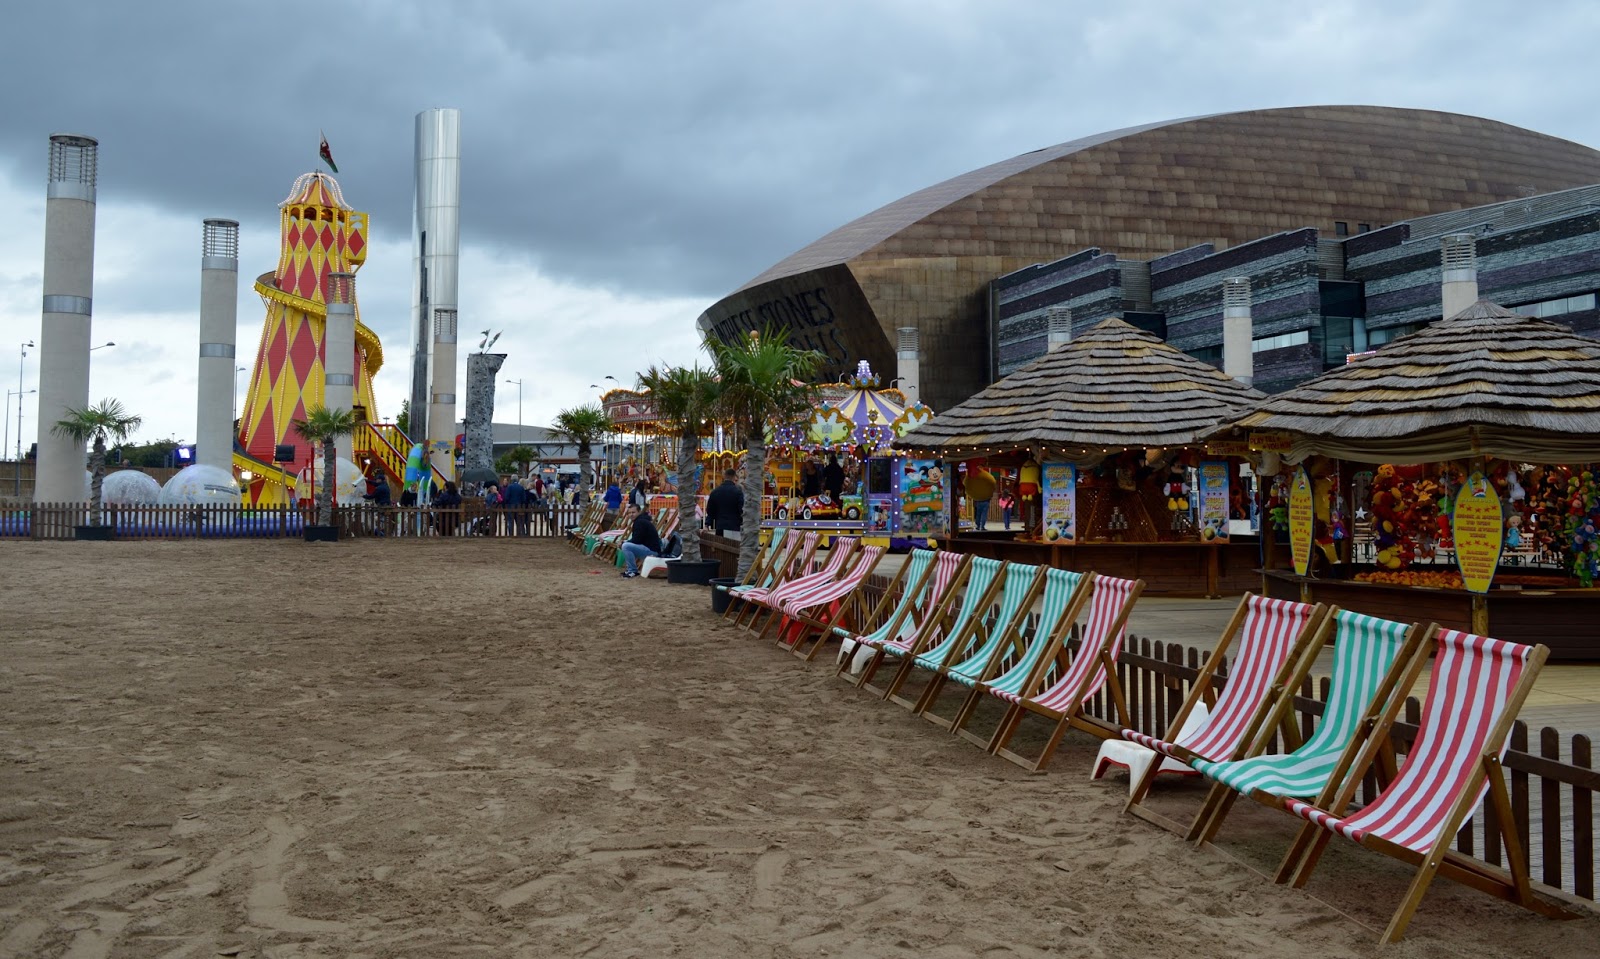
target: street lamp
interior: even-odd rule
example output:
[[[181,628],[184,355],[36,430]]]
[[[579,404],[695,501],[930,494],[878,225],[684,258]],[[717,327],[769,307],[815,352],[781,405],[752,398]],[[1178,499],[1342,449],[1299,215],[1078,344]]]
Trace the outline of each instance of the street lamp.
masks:
[[[19,380],[17,392],[18,402],[15,479],[15,495],[20,496],[20,488],[22,419],[23,396],[28,394],[23,392],[25,358],[27,354],[27,349],[35,347],[35,343],[31,339],[21,343],[19,363]],[[9,425],[9,401],[6,412],[6,420]],[[27,393],[36,393],[38,390],[32,390]],[[0,452],[4,447],[0,445]]]
[[[238,419],[238,402],[237,379],[237,373],[248,369],[242,366],[236,366],[233,376],[233,419],[236,423]]]
[[[106,343],[89,349],[89,352],[93,352],[102,349],[115,346],[116,345],[114,341],[109,341]]]
[[[523,433],[522,400],[523,379],[517,379],[513,380],[508,378],[507,383],[518,385],[518,422],[519,430],[518,441],[519,445],[523,443],[524,438]]]
[[[20,397],[38,393],[37,389],[24,390],[18,390],[8,390],[6,396],[6,406],[4,419],[5,427],[5,434],[4,441],[0,443],[0,455],[3,455],[3,450],[10,446],[10,425],[9,406],[11,397],[17,396],[19,408],[18,427],[17,460],[20,464],[21,415],[20,417],[22,401]]]

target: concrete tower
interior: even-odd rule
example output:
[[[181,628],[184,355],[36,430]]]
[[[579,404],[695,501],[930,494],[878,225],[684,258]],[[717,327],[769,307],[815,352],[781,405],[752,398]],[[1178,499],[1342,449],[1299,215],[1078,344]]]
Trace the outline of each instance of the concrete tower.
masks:
[[[492,429],[497,375],[507,355],[477,352],[469,354],[467,361],[466,396],[464,430],[465,436],[463,464],[465,470],[480,469],[493,471]]]
[[[97,140],[69,134],[50,137],[43,279],[42,322],[39,359],[38,452],[35,502],[82,501],[86,455],[84,444],[55,435],[51,426],[67,416],[68,410],[86,408],[88,400],[96,206]]]
[[[356,329],[354,273],[335,272],[328,275],[324,344],[324,405],[331,410],[351,410],[355,403]],[[352,435],[346,435],[336,438],[335,445],[338,456],[354,462]]]
[[[1230,277],[1223,282],[1223,373],[1247,385],[1253,385],[1253,322],[1251,281],[1249,277]]]
[[[415,128],[415,177],[412,348],[410,419],[412,438],[430,443],[433,465],[448,477],[454,477],[454,464],[450,449],[454,441],[456,350],[454,322],[458,301],[460,154],[460,117],[457,108],[434,108],[417,114]],[[450,310],[450,339],[439,339],[436,310]]]
[[[232,469],[233,435],[232,418],[235,376],[238,275],[238,222],[230,219],[205,219],[203,224],[200,298],[197,424],[196,429],[197,463],[227,470]]]

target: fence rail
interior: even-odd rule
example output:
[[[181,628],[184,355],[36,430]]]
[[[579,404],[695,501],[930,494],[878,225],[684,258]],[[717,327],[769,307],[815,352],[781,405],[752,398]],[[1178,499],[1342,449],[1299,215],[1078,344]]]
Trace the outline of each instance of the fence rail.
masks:
[[[101,509],[97,523],[88,503],[44,503],[0,510],[0,539],[69,540],[81,538],[78,528],[96,526],[111,530],[110,537],[117,540],[222,539],[295,539],[303,537],[306,526],[316,523],[315,510],[296,506],[260,507],[201,505],[175,506],[145,505],[107,505]],[[562,536],[565,528],[579,524],[583,508],[569,505],[491,509],[475,500],[453,508],[344,505],[335,507],[333,521],[341,538],[373,538],[506,537],[551,538]]]

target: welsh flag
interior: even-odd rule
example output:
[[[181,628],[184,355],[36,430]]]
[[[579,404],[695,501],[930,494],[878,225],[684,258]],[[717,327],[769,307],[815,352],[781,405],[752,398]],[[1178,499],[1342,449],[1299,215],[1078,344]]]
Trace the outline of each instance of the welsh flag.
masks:
[[[331,150],[324,133],[321,137],[319,152],[320,158],[329,166],[333,173],[337,174],[338,170],[331,155]]]

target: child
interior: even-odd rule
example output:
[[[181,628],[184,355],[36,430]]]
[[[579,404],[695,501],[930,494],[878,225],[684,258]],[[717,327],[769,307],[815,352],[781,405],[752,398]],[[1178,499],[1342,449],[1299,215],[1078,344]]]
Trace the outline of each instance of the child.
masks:
[[[1009,483],[1003,485],[997,501],[1003,515],[1004,529],[1010,530],[1012,514],[1015,505],[1013,495]]]

